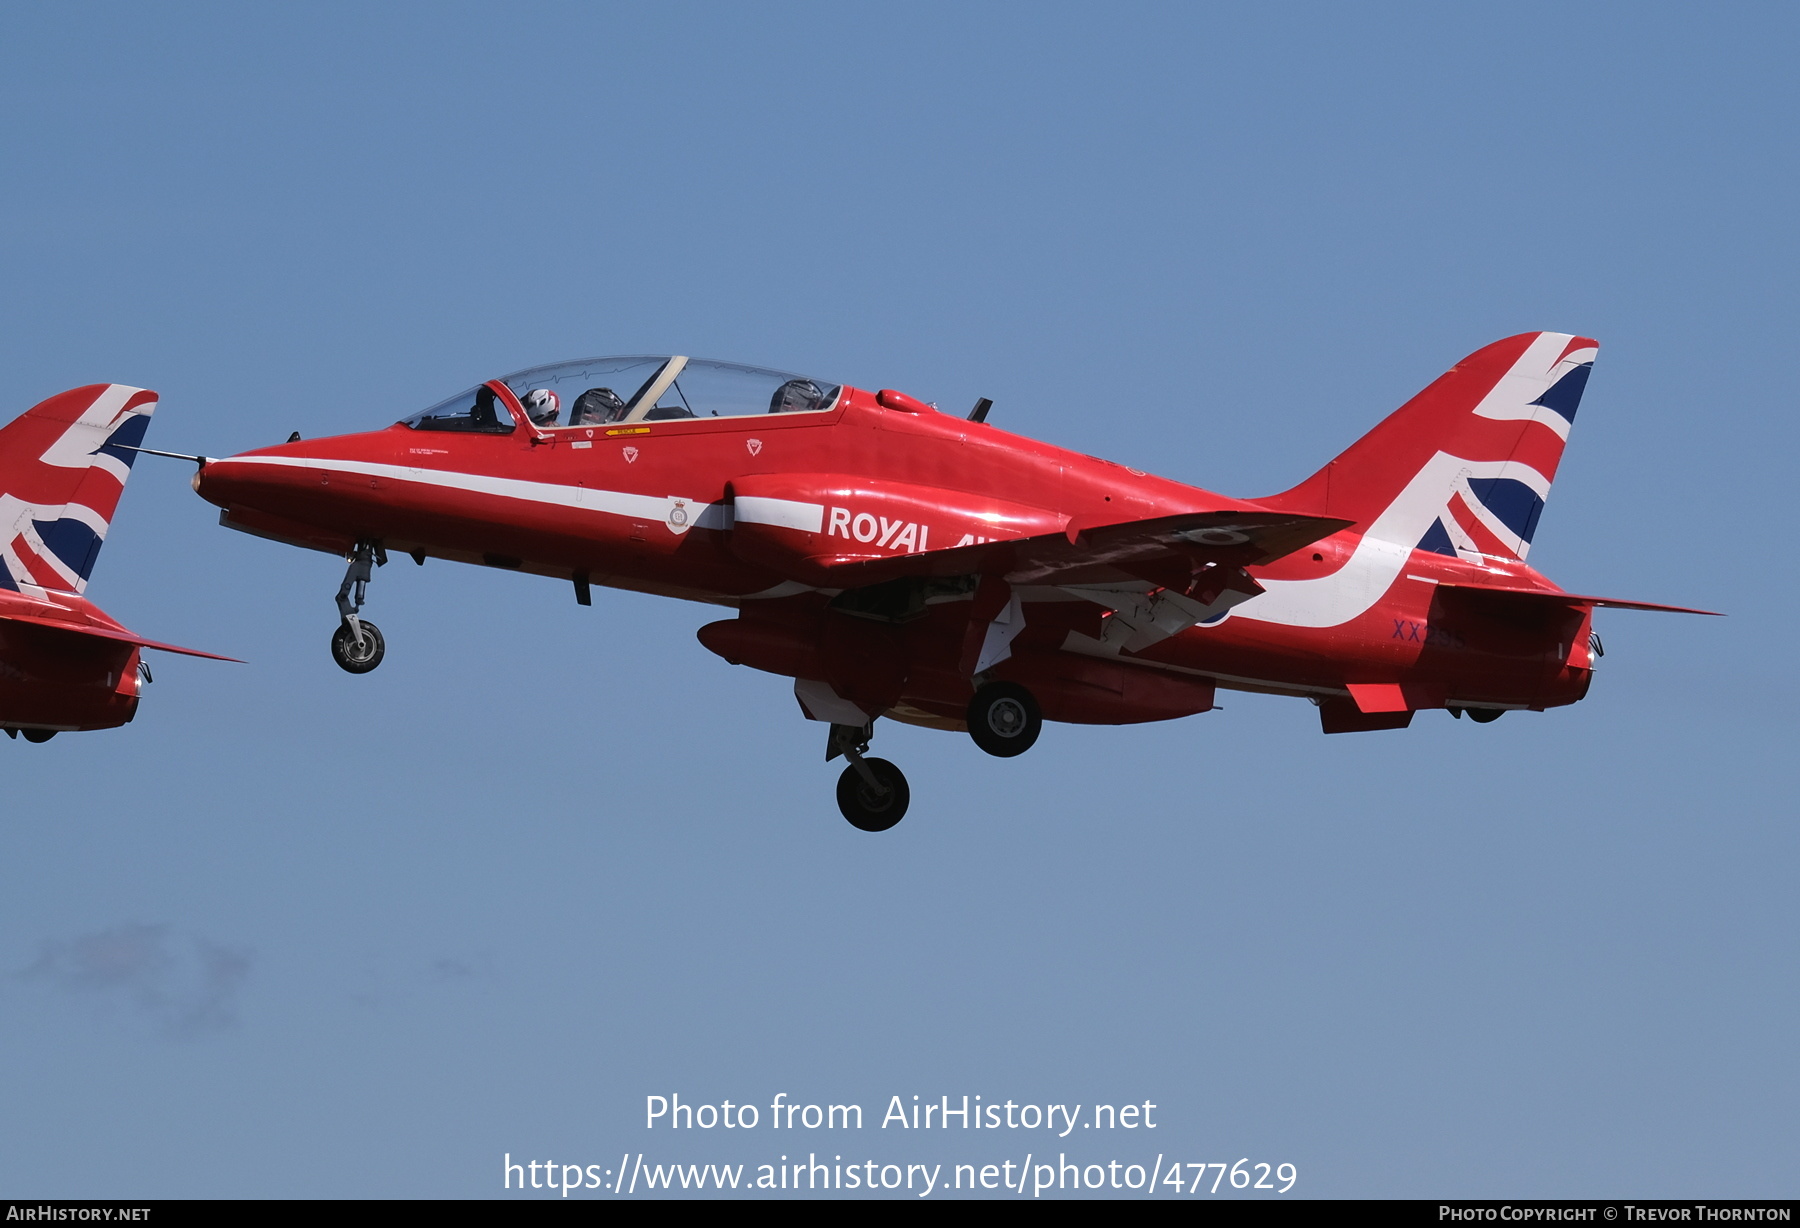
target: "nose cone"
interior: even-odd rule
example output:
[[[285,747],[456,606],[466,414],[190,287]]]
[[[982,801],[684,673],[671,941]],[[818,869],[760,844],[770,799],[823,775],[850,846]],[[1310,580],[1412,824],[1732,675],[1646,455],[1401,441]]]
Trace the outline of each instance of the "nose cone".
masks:
[[[243,479],[247,476],[244,471],[244,467],[236,463],[237,458],[222,458],[211,460],[197,470],[191,479],[192,488],[202,498],[223,508],[229,508],[234,501],[234,497],[244,493]]]
[[[304,461],[302,457],[280,458],[293,461],[294,465],[264,463],[266,459],[275,459],[276,449],[265,449],[209,461],[198,469],[191,480],[192,487],[202,498],[222,508],[228,509],[240,505],[254,506],[267,500],[267,496],[292,483]]]
[[[269,507],[272,501],[289,502],[295,494],[329,487],[332,468],[384,449],[386,432],[373,432],[282,443],[207,462],[195,475],[191,485],[199,496],[221,507],[252,506]]]
[[[211,461],[196,473],[191,484],[198,495],[225,510],[222,524],[291,543],[337,552],[367,530],[369,486],[364,480],[359,497],[351,474],[365,457],[394,450],[386,431],[283,443]]]

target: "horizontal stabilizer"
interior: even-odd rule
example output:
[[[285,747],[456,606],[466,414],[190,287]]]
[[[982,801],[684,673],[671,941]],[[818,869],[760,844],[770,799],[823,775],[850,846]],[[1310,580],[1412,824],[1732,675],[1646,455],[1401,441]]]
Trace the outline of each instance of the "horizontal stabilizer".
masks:
[[[1473,595],[1491,595],[1497,598],[1549,602],[1566,605],[1626,609],[1717,616],[1724,616],[1721,612],[1664,604],[1568,593],[1559,591],[1527,588],[1497,584],[1455,583],[1440,583],[1437,591],[1449,593],[1467,593]]]
[[[7,613],[0,615],[0,619],[45,627],[72,634],[100,638],[157,650],[203,658],[242,663],[239,659],[150,640],[123,629],[34,615]]]

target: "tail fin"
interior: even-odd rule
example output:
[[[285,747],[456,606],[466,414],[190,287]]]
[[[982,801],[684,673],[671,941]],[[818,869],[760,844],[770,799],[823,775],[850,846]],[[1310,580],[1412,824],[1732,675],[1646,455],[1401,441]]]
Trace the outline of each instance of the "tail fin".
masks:
[[[1363,534],[1391,543],[1473,560],[1525,560],[1598,348],[1595,340],[1543,331],[1500,340],[1468,356],[1300,486],[1259,502],[1273,509],[1352,519]]]
[[[118,384],[98,384],[66,391],[38,404],[0,430],[0,589],[83,592],[137,453],[122,445],[140,445],[158,398],[154,392]]]

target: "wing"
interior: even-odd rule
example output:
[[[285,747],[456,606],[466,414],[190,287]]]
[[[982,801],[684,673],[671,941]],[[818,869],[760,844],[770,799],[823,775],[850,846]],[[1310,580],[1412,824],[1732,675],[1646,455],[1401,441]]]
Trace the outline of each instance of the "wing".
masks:
[[[1186,589],[1200,576],[1219,568],[1231,571],[1272,561],[1348,527],[1347,520],[1271,512],[1220,511],[1189,513],[1108,524],[1073,522],[1060,532],[871,559],[866,556],[816,556],[810,561],[828,574],[831,587],[860,587],[908,577],[992,575],[1015,585],[1089,585],[1146,581],[1161,588]]]

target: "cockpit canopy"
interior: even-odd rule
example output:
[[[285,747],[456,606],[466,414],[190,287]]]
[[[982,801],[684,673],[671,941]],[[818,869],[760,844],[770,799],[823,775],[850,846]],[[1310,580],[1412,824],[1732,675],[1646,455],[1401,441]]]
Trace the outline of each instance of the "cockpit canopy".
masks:
[[[682,356],[635,356],[595,358],[529,368],[501,378],[541,429],[646,421],[824,411],[836,407],[842,387],[786,372]],[[412,429],[507,434],[516,428],[510,409],[483,384],[402,420]]]

